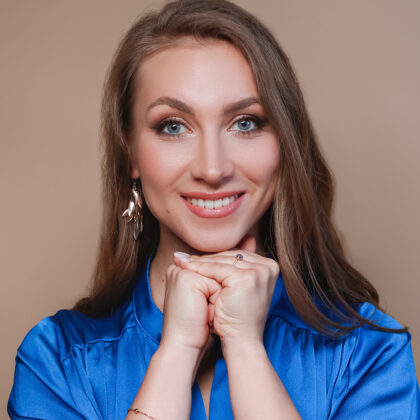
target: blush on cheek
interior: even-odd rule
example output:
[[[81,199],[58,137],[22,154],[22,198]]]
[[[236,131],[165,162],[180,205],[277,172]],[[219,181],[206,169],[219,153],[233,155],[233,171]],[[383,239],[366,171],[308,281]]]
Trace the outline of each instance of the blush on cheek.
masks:
[[[174,139],[162,140],[150,135],[144,135],[138,139],[138,161],[140,173],[146,177],[151,179],[155,179],[157,183],[163,185],[172,181],[188,165],[192,152],[190,144],[179,143]]]
[[[153,147],[147,146],[147,139],[139,139],[139,144],[137,152],[138,154],[138,163],[140,175],[142,179],[152,178],[159,174],[158,168],[160,163],[158,153],[154,153],[156,152]]]
[[[264,183],[269,183],[272,178],[275,178],[279,168],[279,155],[277,143],[274,139],[269,145],[265,142],[259,147],[252,148],[252,152],[247,159],[247,175],[259,184]]]

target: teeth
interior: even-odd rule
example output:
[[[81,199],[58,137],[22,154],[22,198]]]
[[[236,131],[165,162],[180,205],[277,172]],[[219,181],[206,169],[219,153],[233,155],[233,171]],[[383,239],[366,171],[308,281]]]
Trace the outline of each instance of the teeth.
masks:
[[[215,201],[214,204],[214,208],[216,209],[222,207],[222,204],[223,200],[221,199],[219,199]]]
[[[215,202],[211,200],[206,200],[205,203],[205,208],[209,209],[213,209],[214,205]]]
[[[187,201],[191,203],[192,205],[197,206],[202,208],[213,209],[218,209],[222,207],[226,206],[234,202],[239,196],[239,194],[236,194],[236,195],[215,200],[204,200],[200,198],[199,199],[195,198],[187,198]]]

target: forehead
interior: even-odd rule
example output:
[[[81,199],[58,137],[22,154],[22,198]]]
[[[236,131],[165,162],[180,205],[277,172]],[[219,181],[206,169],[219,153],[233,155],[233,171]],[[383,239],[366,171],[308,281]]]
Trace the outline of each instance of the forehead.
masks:
[[[225,103],[251,96],[258,97],[254,75],[245,57],[233,45],[226,41],[212,39],[199,41],[192,38],[183,38],[174,45],[160,50],[143,61],[138,70],[136,77],[136,98],[140,105],[146,105],[160,96],[172,96],[192,104],[203,104]]]

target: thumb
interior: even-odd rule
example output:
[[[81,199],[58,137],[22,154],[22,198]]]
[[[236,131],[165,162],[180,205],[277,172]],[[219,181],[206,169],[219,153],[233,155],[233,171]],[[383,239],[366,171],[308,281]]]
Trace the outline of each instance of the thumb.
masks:
[[[250,252],[255,253],[256,249],[256,241],[255,237],[250,234],[246,234],[241,240],[238,244],[237,247],[239,249]]]

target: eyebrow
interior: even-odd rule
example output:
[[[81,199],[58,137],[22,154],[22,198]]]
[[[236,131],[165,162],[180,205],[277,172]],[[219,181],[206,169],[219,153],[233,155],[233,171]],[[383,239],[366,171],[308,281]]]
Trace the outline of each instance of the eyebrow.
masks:
[[[175,98],[164,96],[165,97],[160,97],[154,101],[147,107],[146,112],[148,112],[152,108],[159,105],[167,105],[180,111],[194,115],[194,113],[187,104]],[[224,108],[224,114],[227,114],[236,112],[246,108],[256,103],[261,104],[260,100],[255,97],[248,97],[238,101],[228,104]]]

